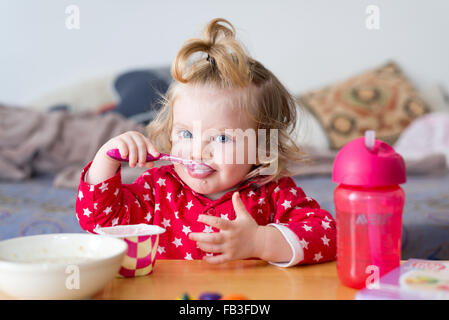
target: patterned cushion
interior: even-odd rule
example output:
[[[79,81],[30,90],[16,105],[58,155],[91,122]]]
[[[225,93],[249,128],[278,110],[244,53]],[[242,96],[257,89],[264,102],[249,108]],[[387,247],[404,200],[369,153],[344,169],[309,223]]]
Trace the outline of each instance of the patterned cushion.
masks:
[[[299,103],[309,109],[319,120],[327,134],[332,149],[338,149],[348,142],[355,138],[364,135],[365,130],[375,130],[377,138],[391,144],[395,142],[403,130],[416,118],[428,112],[428,107],[420,97],[395,63],[391,62],[382,66],[350,78],[340,83],[299,96]]]

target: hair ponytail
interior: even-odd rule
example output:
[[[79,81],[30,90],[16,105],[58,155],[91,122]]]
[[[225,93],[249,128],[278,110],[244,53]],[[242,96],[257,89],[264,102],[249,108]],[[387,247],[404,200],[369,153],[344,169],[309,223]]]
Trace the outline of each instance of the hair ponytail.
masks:
[[[243,46],[239,41],[235,39],[235,29],[230,22],[222,18],[218,18],[213,20],[204,28],[203,33],[204,39],[193,38],[187,41],[178,53],[173,63],[171,72],[174,80],[183,83],[212,83],[220,88],[235,87],[245,87],[249,85],[251,80],[248,62],[248,57]],[[203,57],[194,62],[189,65],[189,59],[196,53],[204,53]],[[229,25],[228,27],[219,23],[225,23]]]

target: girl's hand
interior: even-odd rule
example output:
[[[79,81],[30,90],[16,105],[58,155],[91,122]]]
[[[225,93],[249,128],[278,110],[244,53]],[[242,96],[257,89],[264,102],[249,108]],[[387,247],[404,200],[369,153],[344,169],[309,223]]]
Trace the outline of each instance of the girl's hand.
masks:
[[[137,164],[141,167],[145,166],[149,168],[154,167],[154,162],[146,162],[147,152],[156,157],[159,156],[159,153],[150,141],[149,139],[139,132],[133,131],[129,131],[111,139],[100,149],[107,157],[106,152],[111,149],[119,149],[120,154],[124,159],[127,155],[129,158],[129,166],[134,168]]]
[[[259,238],[258,233],[261,233],[261,228],[247,211],[240,197],[238,192],[235,192],[232,197],[233,206],[236,213],[236,219],[232,221],[212,216],[204,215],[200,215],[198,221],[202,222],[216,228],[220,229],[220,232],[212,233],[189,233],[189,239],[196,241],[199,248],[206,252],[219,253],[223,254],[214,256],[205,256],[203,259],[211,263],[221,263],[233,260],[249,258],[250,257],[258,257],[258,253],[260,246],[258,242]]]
[[[129,158],[129,166],[133,168],[138,164],[141,167],[145,166],[151,169],[154,165],[154,162],[146,162],[147,152],[156,157],[159,156],[159,153],[150,141],[144,135],[139,132],[133,131],[129,131],[111,139],[103,145],[97,153],[90,168],[86,177],[86,181],[90,184],[97,184],[113,176],[116,172],[120,164],[120,162],[111,158],[107,155],[107,151],[111,149],[118,149],[124,159],[127,155]]]

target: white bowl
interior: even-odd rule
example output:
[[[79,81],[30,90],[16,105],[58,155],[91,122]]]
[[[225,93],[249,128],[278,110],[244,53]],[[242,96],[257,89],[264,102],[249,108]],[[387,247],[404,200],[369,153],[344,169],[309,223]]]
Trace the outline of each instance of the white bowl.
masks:
[[[117,275],[124,256],[127,250],[127,244],[123,240],[99,235],[76,233],[68,234],[51,234],[21,237],[0,241],[0,291],[12,297],[22,299],[87,299],[105,287],[107,283]]]

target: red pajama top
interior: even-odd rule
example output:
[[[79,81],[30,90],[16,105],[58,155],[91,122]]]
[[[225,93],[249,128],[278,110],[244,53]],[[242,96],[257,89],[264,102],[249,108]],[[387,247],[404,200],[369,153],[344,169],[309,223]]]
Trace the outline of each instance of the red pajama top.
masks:
[[[230,220],[236,219],[231,196],[235,190],[229,192],[216,200],[212,200],[196,192],[181,180],[175,171],[173,165],[151,168],[145,172],[131,184],[122,184],[120,170],[112,177],[99,184],[91,185],[85,182],[85,174],[90,167],[90,162],[82,172],[76,204],[76,214],[82,229],[94,233],[96,227],[106,227],[120,225],[144,223],[158,225],[167,230],[160,235],[156,258],[161,259],[201,259],[207,253],[197,247],[196,242],[188,239],[189,232],[220,232],[217,229],[197,221],[199,214],[211,215]],[[322,209],[314,199],[307,197],[301,188],[297,187],[292,178],[284,177],[261,186],[256,186],[257,178],[236,187],[247,210],[259,225],[272,225],[280,230],[293,250],[292,260],[287,263],[272,263],[281,266],[316,263],[333,260],[336,256],[336,228],[334,219],[327,211]]]

